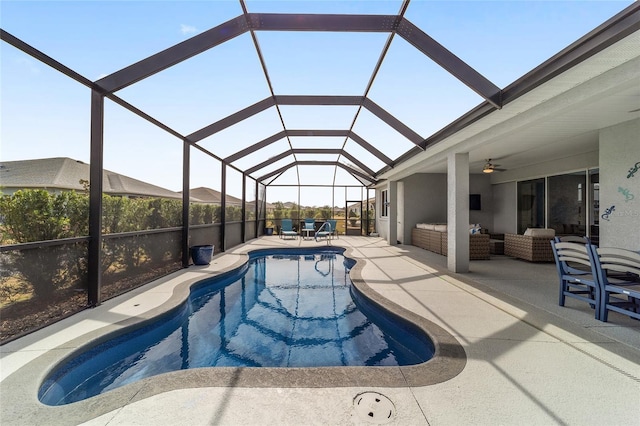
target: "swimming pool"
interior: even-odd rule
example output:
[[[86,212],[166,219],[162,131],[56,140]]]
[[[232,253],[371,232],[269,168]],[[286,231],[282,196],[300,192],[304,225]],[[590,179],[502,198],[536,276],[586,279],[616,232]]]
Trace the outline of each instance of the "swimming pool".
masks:
[[[247,264],[222,278],[203,281],[192,287],[190,298],[174,313],[161,317],[155,322],[89,349],[55,369],[39,390],[39,401],[49,405],[61,405],[82,400],[148,377],[172,371],[205,367],[281,367],[380,366],[414,365],[427,361],[434,353],[433,343],[411,323],[389,316],[352,287],[348,272],[355,262],[344,257],[339,247],[307,250],[259,250],[252,253]]]

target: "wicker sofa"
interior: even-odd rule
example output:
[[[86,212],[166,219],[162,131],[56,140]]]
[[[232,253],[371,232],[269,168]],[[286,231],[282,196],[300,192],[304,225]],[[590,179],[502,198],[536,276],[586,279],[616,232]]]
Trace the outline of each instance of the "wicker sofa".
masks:
[[[447,224],[418,224],[412,230],[412,245],[446,256],[448,252],[448,245]],[[469,256],[471,260],[486,260],[490,258],[489,245],[490,238],[489,234],[478,233],[470,234]]]
[[[528,228],[523,235],[517,234],[505,234],[504,239],[504,254],[510,256],[533,262],[554,262],[553,250],[550,242],[555,236],[555,230],[546,228]]]

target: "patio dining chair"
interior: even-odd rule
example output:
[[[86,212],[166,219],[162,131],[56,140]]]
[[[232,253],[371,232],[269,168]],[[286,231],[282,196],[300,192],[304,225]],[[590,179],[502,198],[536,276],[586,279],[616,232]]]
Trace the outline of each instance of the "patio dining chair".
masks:
[[[608,322],[608,311],[614,311],[628,316],[632,318],[640,320],[640,253],[619,248],[599,248],[591,245],[590,257],[601,288],[600,309],[600,321]]]
[[[570,297],[588,303],[595,311],[595,318],[599,320],[601,315],[600,306],[600,298],[601,290],[597,279],[594,275],[594,271],[589,253],[591,245],[585,240],[584,242],[565,242],[559,241],[559,238],[555,238],[551,243],[553,253],[559,278],[559,306],[565,306],[566,297]]]
[[[567,235],[563,236],[557,236],[553,239],[558,242],[573,242],[577,243],[586,244],[591,242],[589,238],[585,236]]]
[[[576,236],[570,235],[568,236],[558,236],[554,237],[553,241],[558,242],[565,242],[576,243],[582,245],[592,244],[589,238],[585,236]],[[581,270],[585,274],[592,274],[591,263],[585,265],[585,264],[569,261],[565,262],[569,268],[571,268],[573,274],[580,274]]]
[[[286,237],[291,237],[296,240],[298,233],[293,230],[292,221],[291,219],[282,219],[280,236],[282,239],[286,239]]]

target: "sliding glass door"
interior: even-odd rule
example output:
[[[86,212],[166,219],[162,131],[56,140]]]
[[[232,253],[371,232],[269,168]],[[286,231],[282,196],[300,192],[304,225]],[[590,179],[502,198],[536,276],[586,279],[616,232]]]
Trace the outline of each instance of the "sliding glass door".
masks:
[[[518,226],[518,233],[522,235],[527,228],[545,228],[545,179],[541,178],[533,180],[518,182],[517,189],[518,196],[517,200]]]
[[[600,215],[599,211],[600,207],[599,194],[599,169],[594,169],[589,171],[589,191],[590,197],[588,201],[590,206],[588,214],[589,230],[589,236],[592,242],[597,245],[599,244],[599,221]]]
[[[556,235],[571,235],[582,236],[587,235],[586,218],[588,188],[586,178],[586,171],[547,177],[548,202],[547,217],[547,227],[555,229]]]
[[[598,223],[599,215],[599,172],[597,168],[587,171],[583,171],[518,182],[517,187],[517,215],[518,233],[522,234],[528,228],[551,228],[555,230],[557,235],[566,235],[589,236],[593,242],[597,244],[599,233]]]

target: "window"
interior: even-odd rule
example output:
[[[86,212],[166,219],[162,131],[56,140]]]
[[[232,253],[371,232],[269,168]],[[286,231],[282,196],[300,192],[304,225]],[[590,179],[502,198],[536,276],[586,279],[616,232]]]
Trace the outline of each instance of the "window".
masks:
[[[388,197],[388,190],[383,190],[381,193],[381,207],[380,209],[381,213],[381,217],[387,217],[388,215],[388,204],[389,206]]]

